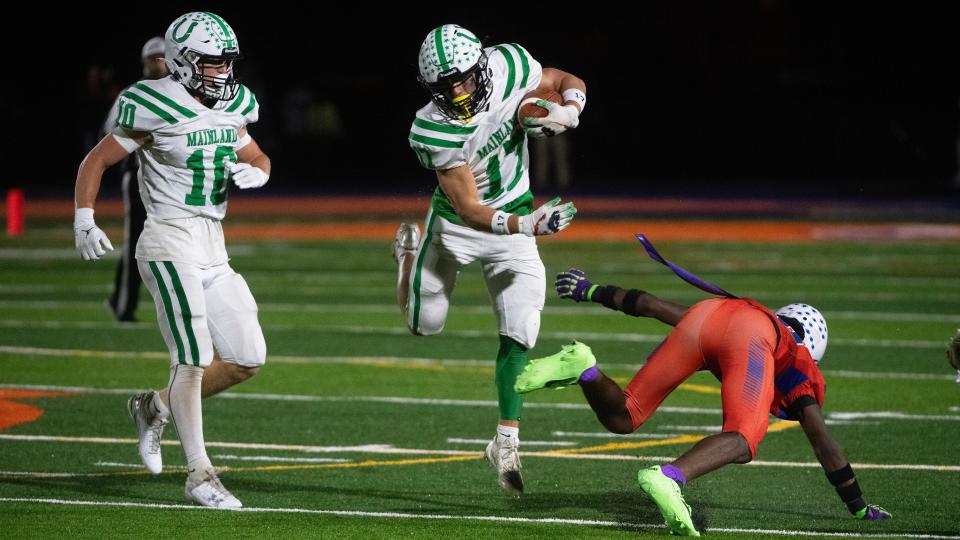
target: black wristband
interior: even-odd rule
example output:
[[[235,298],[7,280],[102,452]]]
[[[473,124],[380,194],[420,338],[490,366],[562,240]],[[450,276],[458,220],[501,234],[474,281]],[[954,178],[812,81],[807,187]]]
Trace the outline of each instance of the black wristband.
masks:
[[[613,285],[609,285],[605,286],[598,286],[594,291],[590,299],[592,302],[599,303],[610,309],[617,310],[617,308],[614,302],[614,293],[621,288],[617,286]]]
[[[637,317],[641,316],[641,313],[637,311],[637,301],[640,296],[645,293],[645,291],[634,289],[630,289],[625,295],[622,304],[622,311],[626,314]]]

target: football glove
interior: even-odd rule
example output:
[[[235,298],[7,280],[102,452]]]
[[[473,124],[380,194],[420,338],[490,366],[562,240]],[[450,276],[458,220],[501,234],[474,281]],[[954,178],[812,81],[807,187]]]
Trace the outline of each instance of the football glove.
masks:
[[[231,173],[231,177],[235,185],[242,189],[255,188],[262,187],[269,180],[269,175],[261,169],[253,166],[247,163],[228,163],[228,169]]]
[[[529,117],[524,119],[524,128],[528,136],[535,138],[551,137],[578,126],[580,110],[574,105],[560,105],[548,100],[537,99],[535,104],[548,110],[548,114],[544,117],[539,118]]]
[[[567,270],[568,271],[557,273],[555,284],[557,295],[562,299],[571,299],[577,302],[590,301],[589,292],[593,284],[581,270],[574,268]]]
[[[577,211],[576,207],[570,202],[559,204],[561,199],[557,197],[537,209],[531,214],[519,217],[518,221],[519,227],[519,232],[529,236],[539,236],[556,234],[569,226]]]
[[[75,246],[78,253],[83,260],[96,260],[105,255],[106,251],[113,251],[114,248],[106,235],[95,223],[93,218],[94,210],[91,208],[76,208],[75,213],[74,227],[75,235]]]

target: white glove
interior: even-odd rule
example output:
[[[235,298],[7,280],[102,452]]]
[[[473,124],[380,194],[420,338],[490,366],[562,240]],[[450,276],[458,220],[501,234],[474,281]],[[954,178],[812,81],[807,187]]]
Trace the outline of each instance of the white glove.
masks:
[[[235,185],[242,189],[255,188],[261,187],[269,180],[269,175],[261,169],[253,166],[247,163],[233,163],[227,162],[227,167],[231,174],[231,177]]]
[[[558,197],[536,209],[532,214],[518,217],[519,232],[529,236],[551,235],[559,232],[568,227],[572,221],[577,211],[572,202],[557,204],[562,200]]]
[[[94,210],[91,208],[76,208],[75,213],[74,227],[75,235],[75,246],[78,253],[84,260],[96,260],[105,255],[106,251],[113,251],[113,247],[105,233],[96,225],[93,218]]]
[[[529,98],[521,102],[521,107],[529,103],[533,103],[548,110],[547,116],[540,118],[528,117],[524,119],[524,129],[529,137],[536,138],[551,137],[578,126],[580,110],[574,105],[560,105],[551,101],[534,98]]]

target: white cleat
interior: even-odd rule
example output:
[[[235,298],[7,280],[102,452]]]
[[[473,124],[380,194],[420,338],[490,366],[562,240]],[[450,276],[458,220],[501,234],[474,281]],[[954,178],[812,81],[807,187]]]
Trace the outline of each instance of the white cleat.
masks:
[[[487,446],[485,452],[485,458],[497,472],[499,486],[507,493],[518,497],[522,494],[524,487],[521,472],[521,465],[518,453],[518,440],[514,437],[507,438],[496,436]]]
[[[401,256],[406,253],[414,253],[419,246],[420,240],[420,234],[419,227],[414,223],[408,223],[406,222],[401,224],[396,233],[393,249],[393,258],[395,262],[399,263]]]
[[[215,471],[211,468],[200,473],[188,475],[184,492],[186,498],[206,507],[218,509],[238,509],[242,507],[242,503],[223,486]]]
[[[152,391],[135,394],[128,399],[127,405],[129,414],[134,421],[138,431],[138,449],[143,463],[152,474],[159,474],[162,470],[162,458],[160,448],[163,430],[168,421],[168,415],[161,415],[151,403],[157,393]]]

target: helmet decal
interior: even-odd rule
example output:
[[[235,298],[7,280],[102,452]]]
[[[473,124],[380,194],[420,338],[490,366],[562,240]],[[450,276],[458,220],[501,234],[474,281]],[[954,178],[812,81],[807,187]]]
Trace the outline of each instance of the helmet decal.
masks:
[[[776,312],[777,316],[793,319],[802,327],[802,334],[798,333],[791,327],[791,332],[798,343],[807,348],[815,362],[819,364],[825,352],[828,340],[827,322],[819,310],[807,304],[795,303],[780,308]]]

